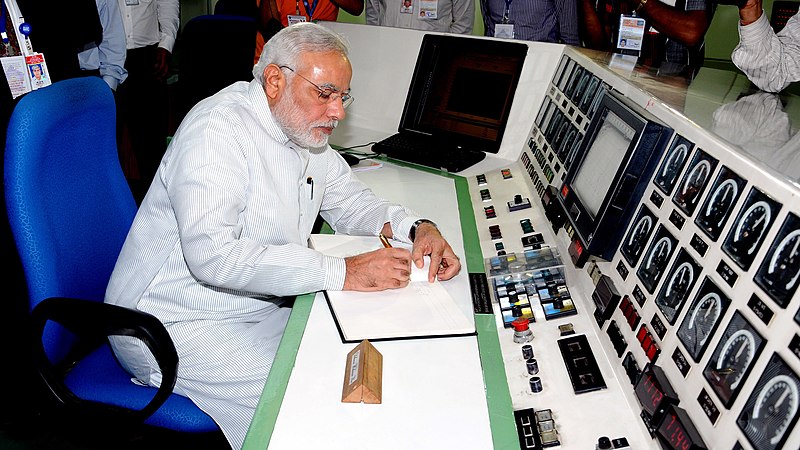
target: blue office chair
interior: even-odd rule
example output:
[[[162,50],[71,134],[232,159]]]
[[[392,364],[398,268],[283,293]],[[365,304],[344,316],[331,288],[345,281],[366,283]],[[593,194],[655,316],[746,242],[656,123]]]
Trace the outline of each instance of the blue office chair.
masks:
[[[115,105],[112,93],[100,78],[88,77],[61,81],[28,94],[16,106],[9,123],[5,156],[5,192],[8,217],[27,283],[33,335],[33,349],[36,368],[52,396],[74,417],[106,418],[110,422],[142,423],[163,429],[196,433],[219,432],[216,423],[188,399],[173,393],[178,360],[174,345],[162,324],[153,316],[137,311],[103,303],[106,286],[136,212],[136,204],[121,169],[116,144]],[[159,389],[135,385],[116,360],[106,340],[109,335],[135,336],[147,344],[159,362],[164,377]]]

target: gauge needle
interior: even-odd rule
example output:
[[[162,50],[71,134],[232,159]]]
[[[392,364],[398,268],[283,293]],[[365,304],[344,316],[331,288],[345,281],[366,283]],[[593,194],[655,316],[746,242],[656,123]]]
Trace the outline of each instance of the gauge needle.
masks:
[[[777,401],[776,401],[774,405],[775,409],[776,409],[781,406],[781,405],[789,395],[789,391],[790,390],[786,389]]]
[[[737,352],[735,358],[738,361],[739,358],[745,350],[746,346],[744,345],[742,345]]]

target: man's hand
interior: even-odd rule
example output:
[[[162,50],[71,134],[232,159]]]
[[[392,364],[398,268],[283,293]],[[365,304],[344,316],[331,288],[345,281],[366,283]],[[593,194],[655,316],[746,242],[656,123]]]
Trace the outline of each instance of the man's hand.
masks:
[[[407,249],[399,248],[384,248],[378,250],[346,258],[346,275],[343,290],[364,291],[377,291],[400,288],[408,285],[410,279],[411,265],[411,254]]]
[[[744,6],[740,8],[739,12],[741,25],[745,26],[750,24],[756,21],[761,15],[763,13],[762,2],[761,0],[747,0]]]
[[[162,80],[166,78],[169,72],[169,66],[171,55],[171,53],[162,47],[158,47],[156,54],[156,60],[154,63],[154,74],[157,79]]]
[[[450,279],[459,273],[461,268],[460,259],[456,256],[448,242],[443,238],[439,231],[433,224],[427,223],[421,223],[416,230],[411,256],[412,261],[419,268],[424,267],[424,256],[430,256],[430,265],[428,277],[429,282],[434,282],[437,278],[442,281]]]

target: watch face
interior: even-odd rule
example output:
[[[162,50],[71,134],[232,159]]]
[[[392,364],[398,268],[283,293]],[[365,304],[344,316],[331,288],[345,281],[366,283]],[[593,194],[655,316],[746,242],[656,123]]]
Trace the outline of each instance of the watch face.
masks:
[[[699,362],[720,322],[731,302],[710,279],[706,277],[683,319],[677,331],[677,336],[695,362]]]
[[[763,260],[755,277],[756,283],[782,308],[786,307],[796,291],[800,276],[800,218],[793,213],[789,213],[764,260]]]
[[[649,292],[653,293],[656,286],[666,270],[669,260],[677,247],[678,241],[666,229],[663,225],[659,225],[655,235],[648,249],[645,253],[637,271],[637,275],[642,283]]]
[[[691,150],[694,144],[681,136],[676,134],[674,139],[662,162],[660,167],[654,178],[654,182],[666,195],[670,195],[681,172],[689,158]]]
[[[746,181],[728,168],[723,166],[695,219],[695,222],[702,231],[715,242],[719,237],[721,232],[732,213],[733,209],[743,190],[746,184]]]
[[[680,209],[689,216],[693,214],[697,206],[705,188],[710,180],[717,164],[717,160],[704,152],[700,150],[698,150],[688,167],[686,172],[678,185],[673,197],[673,203]]]
[[[726,408],[730,407],[735,400],[765,343],[763,339],[744,317],[737,310],[722,336],[703,373],[705,377]]]
[[[631,267],[635,267],[639,260],[649,239],[656,227],[657,221],[656,217],[643,203],[627,234],[621,244],[620,251],[622,255]]]
[[[657,305],[670,325],[674,325],[679,313],[701,273],[702,267],[693,260],[685,249],[681,249],[670,271],[660,289],[655,301]]]
[[[764,371],[738,417],[737,424],[756,450],[776,450],[782,447],[796,422],[798,417],[798,405],[800,401],[800,381],[797,376],[787,365],[776,352],[770,359]]]
[[[781,204],[771,199],[759,190],[752,188],[722,246],[723,251],[732,258],[735,263],[744,270],[748,270],[754,259],[769,229],[781,208]]]

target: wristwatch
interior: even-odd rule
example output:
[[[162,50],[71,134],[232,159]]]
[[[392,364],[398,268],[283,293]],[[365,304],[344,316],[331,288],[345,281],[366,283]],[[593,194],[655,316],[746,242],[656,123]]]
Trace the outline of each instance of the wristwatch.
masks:
[[[427,219],[419,219],[414,223],[410,229],[409,235],[409,239],[413,242],[414,242],[416,234],[417,227],[421,225],[421,224],[426,223],[433,225],[434,227],[438,229],[437,225],[432,221]]]

